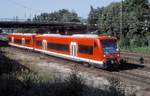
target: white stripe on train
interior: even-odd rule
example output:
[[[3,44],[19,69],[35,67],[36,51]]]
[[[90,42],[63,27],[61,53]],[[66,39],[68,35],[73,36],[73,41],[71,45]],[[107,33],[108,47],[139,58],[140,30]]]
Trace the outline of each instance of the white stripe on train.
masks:
[[[52,55],[58,57],[66,59],[66,58],[71,60],[80,61],[87,62],[91,64],[98,64],[102,65],[104,63],[101,61],[99,61],[88,59],[83,58],[74,56],[67,55],[53,52],[48,51],[40,49],[35,48],[35,49],[31,47],[29,47],[18,45],[12,43],[8,43],[12,46],[14,46],[22,48],[30,49],[34,50],[33,49],[37,51],[42,52],[46,54]]]

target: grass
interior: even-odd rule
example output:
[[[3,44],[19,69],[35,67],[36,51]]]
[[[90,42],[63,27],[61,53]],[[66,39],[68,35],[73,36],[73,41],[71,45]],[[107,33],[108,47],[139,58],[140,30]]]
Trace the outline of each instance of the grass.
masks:
[[[127,51],[140,53],[150,54],[150,47],[138,47],[136,48],[131,48],[125,49],[121,49],[121,51]]]

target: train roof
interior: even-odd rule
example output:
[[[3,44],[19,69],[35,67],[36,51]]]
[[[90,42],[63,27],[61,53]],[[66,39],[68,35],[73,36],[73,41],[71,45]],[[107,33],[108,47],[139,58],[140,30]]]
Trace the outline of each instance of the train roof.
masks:
[[[71,36],[76,37],[81,37],[94,38],[98,38],[98,35],[92,34],[75,34]]]
[[[9,35],[37,35],[34,33],[12,33]]]
[[[68,35],[54,34],[41,34],[27,33],[12,33],[12,35],[27,35],[28,36],[33,35],[37,35],[37,37],[49,36],[48,37],[50,36],[55,37],[66,37],[70,38],[68,37],[73,38],[71,37],[78,38],[91,38],[94,39],[92,38],[96,39],[96,38],[101,40],[105,40],[110,39],[117,40],[117,38],[110,36],[100,36],[93,34],[80,34]]]
[[[99,36],[100,41],[101,40],[105,40],[110,39],[117,40],[117,38],[110,36]]]

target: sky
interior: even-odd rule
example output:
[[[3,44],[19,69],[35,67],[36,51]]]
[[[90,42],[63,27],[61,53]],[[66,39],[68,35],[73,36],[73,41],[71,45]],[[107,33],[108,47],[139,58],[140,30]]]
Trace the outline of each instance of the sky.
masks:
[[[15,18],[17,15],[19,19],[24,19],[31,18],[35,15],[37,15],[44,12],[48,12],[48,13],[62,9],[67,9],[71,11],[73,10],[73,11],[77,12],[80,17],[86,18],[88,16],[90,9],[91,4],[94,8],[99,7],[106,6],[113,2],[118,2],[122,0],[0,0],[1,5],[0,6],[0,18]]]

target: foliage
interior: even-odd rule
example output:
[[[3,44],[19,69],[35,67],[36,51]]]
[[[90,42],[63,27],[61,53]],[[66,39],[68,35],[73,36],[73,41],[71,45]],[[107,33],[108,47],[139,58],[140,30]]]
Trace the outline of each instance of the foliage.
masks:
[[[72,70],[72,72],[69,76],[68,79],[67,77],[65,81],[67,85],[66,87],[67,93],[70,93],[68,94],[63,95],[65,96],[81,96],[84,88],[85,86],[85,82],[83,78],[82,79],[81,75],[79,75],[77,70]]]
[[[150,9],[149,5],[148,0],[125,0],[122,2],[116,2],[112,3],[109,5],[108,6],[99,8],[99,7],[94,9],[92,6],[91,9],[88,20],[90,24],[94,24],[93,23],[98,25],[98,29],[100,32],[100,34],[106,33],[112,36],[116,36],[119,40],[120,38],[120,46],[122,47],[126,47],[126,48],[130,46],[135,47],[149,46],[150,28]],[[93,18],[91,20],[91,17],[95,17]]]
[[[77,13],[73,11],[70,12],[70,11],[66,9],[62,9],[54,12],[48,13],[41,13],[40,15],[36,16],[34,16],[33,21],[35,21],[38,22],[36,21],[42,22],[40,21],[45,22],[80,22],[79,18]]]
[[[125,96],[126,92],[125,94],[125,88],[121,81],[121,80],[118,79],[120,78],[110,77],[112,78],[108,78],[108,79],[110,83],[110,85],[108,89],[110,90],[112,96]]]
[[[138,47],[134,48],[130,47],[130,48],[127,49],[129,50],[123,49],[120,50],[123,51],[127,51],[140,53],[150,54],[150,48],[148,47]]]

